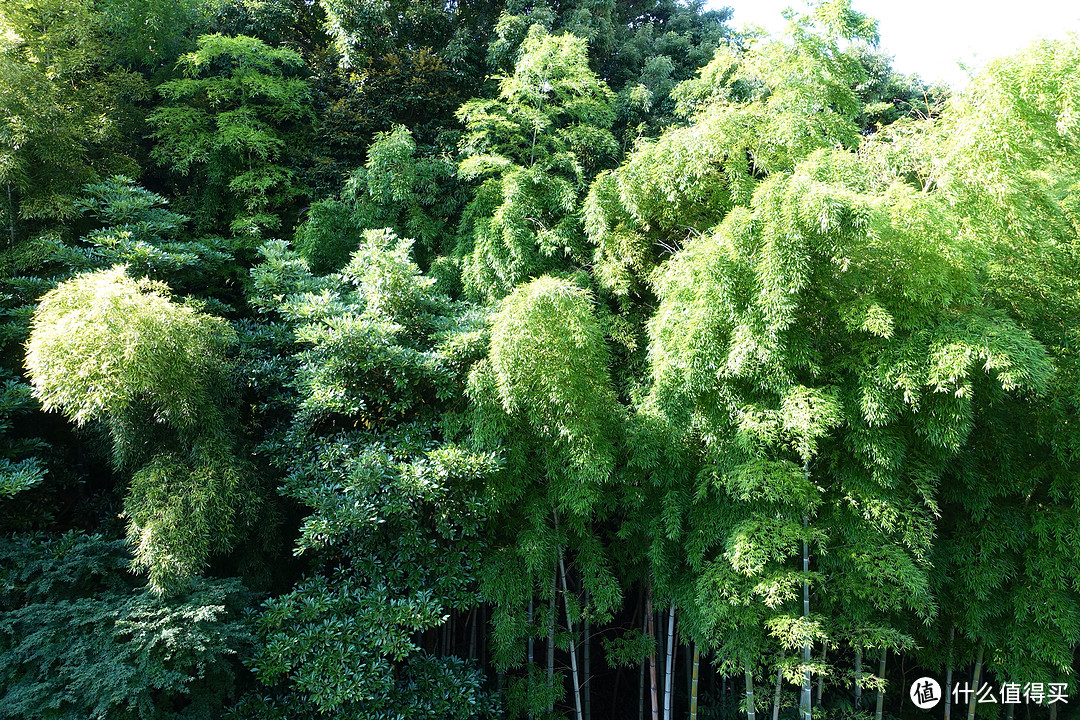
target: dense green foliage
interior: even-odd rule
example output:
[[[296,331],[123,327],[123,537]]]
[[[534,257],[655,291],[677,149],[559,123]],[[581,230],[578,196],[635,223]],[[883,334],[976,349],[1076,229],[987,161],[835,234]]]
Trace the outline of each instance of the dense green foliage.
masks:
[[[735,718],[773,709],[774,720],[913,717],[905,683],[924,674],[959,683],[1075,683],[1080,630],[1080,142],[1080,39],[1044,42],[991,64],[960,94],[894,73],[877,43],[877,23],[838,0],[790,13],[783,38],[731,32],[728,11],[671,0],[458,3],[247,0],[6,0],[0,10],[0,718],[431,718]],[[951,713],[1011,720],[1015,707],[978,700]],[[1028,704],[1026,718],[1057,717],[1061,704]]]

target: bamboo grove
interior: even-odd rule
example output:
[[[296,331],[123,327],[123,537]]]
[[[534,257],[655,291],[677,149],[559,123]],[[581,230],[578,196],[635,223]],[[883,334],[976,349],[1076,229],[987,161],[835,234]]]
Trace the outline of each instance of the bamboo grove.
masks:
[[[896,73],[877,44],[877,23],[840,0],[789,11],[786,35],[731,30],[731,12],[673,0],[387,0],[4,0],[0,19],[0,718],[456,719],[843,720],[859,718],[1068,718],[1075,709],[1080,599],[1080,38],[1040,42],[989,65],[960,93]],[[921,676],[937,678],[944,698],[932,711],[917,708],[908,687]],[[977,692],[985,684],[1025,689],[1016,703]]]

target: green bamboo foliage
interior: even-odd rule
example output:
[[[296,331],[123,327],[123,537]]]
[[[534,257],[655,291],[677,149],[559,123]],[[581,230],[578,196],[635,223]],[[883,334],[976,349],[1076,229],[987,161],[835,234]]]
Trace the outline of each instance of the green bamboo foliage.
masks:
[[[531,277],[586,261],[585,242],[576,213],[580,195],[596,173],[613,160],[618,148],[609,130],[613,120],[610,90],[589,68],[585,42],[570,35],[551,36],[539,26],[531,27],[512,76],[501,77],[499,98],[491,100],[470,100],[456,114],[466,127],[461,146],[464,157],[458,171],[463,178],[481,181],[459,228],[459,253],[463,258],[464,287],[470,295],[489,299],[500,298]]]
[[[608,352],[587,292],[567,280],[545,277],[522,287],[507,299],[492,320],[491,365],[504,411],[509,415],[521,415],[540,441],[555,446],[545,470],[554,483],[549,495],[567,513],[584,516],[595,502],[599,487],[609,478],[613,468],[613,437],[616,431],[617,404],[607,376]]]
[[[526,638],[565,619],[572,649],[575,645],[582,612],[588,612],[592,622],[609,617],[621,602],[621,590],[595,524],[604,516],[603,501],[611,489],[621,413],[608,376],[609,353],[589,293],[568,280],[545,276],[519,288],[502,302],[492,320],[490,357],[471,370],[469,393],[478,406],[473,421],[474,442],[483,448],[503,448],[505,468],[491,479],[493,541],[482,572],[482,593],[495,604],[492,617],[497,665],[517,668],[525,661]],[[554,690],[527,667],[524,677],[513,677],[518,711],[540,713]],[[562,603],[567,611],[559,617],[545,615],[531,626],[523,622],[532,598],[550,599],[556,575],[561,574]],[[590,599],[586,608],[580,590]],[[548,682],[561,682],[556,674]]]
[[[841,549],[840,562],[864,564],[880,591],[870,595],[864,583],[847,591],[880,614],[896,606],[932,618],[935,608],[929,589],[927,554],[937,508],[936,485],[942,469],[940,454],[957,452],[968,439],[973,425],[975,389],[985,376],[1004,393],[1044,393],[1053,368],[1042,345],[1002,311],[969,305],[977,286],[944,204],[897,183],[883,183],[864,170],[858,157],[844,151],[816,151],[789,175],[775,175],[759,186],[750,209],[732,211],[711,235],[691,241],[656,277],[661,304],[649,327],[657,405],[701,439],[708,477],[721,491],[744,504],[703,549],[714,554],[729,578],[746,577],[757,599],[740,601],[751,609],[767,605],[774,611],[757,617],[777,640],[791,649],[822,640],[826,629],[814,617],[783,609],[794,597],[798,573],[783,570],[803,537],[825,552],[834,541],[839,547],[878,548],[879,558],[861,558]],[[718,579],[707,600],[721,606],[738,585]],[[787,506],[786,527],[777,511],[754,509],[762,500]],[[896,567],[888,578],[880,574],[883,561]],[[813,520],[805,532],[798,523],[804,513]],[[897,265],[906,269],[902,280],[893,275]],[[884,645],[909,641],[879,639]]]
[[[202,570],[210,556],[237,542],[257,507],[257,494],[234,455],[227,415],[219,402],[227,396],[229,378],[224,352],[236,337],[226,322],[169,299],[165,285],[129,278],[123,268],[75,276],[44,296],[33,318],[25,365],[44,409],[62,411],[73,423],[104,422],[112,437],[112,461],[120,471],[134,474],[124,507],[135,552],[134,568],[149,573],[151,588],[160,593],[172,592]]]
[[[77,212],[73,200],[84,185],[112,174],[138,172],[132,140],[132,104],[147,97],[150,88],[145,78],[116,62],[117,44],[111,36],[106,14],[92,2],[37,1],[13,0],[0,8],[0,27],[4,27],[0,45],[0,91],[4,118],[0,122],[0,213],[4,243],[8,247],[33,236],[42,221],[70,220]]]
[[[26,361],[39,398],[46,410],[60,410],[79,425],[93,419],[111,419],[118,423],[145,404],[158,420],[180,430],[192,429],[214,412],[213,384],[221,382],[224,349],[236,338],[226,322],[171,300],[163,284],[129,278],[122,266],[111,270],[77,276],[44,296],[36,311]],[[124,466],[131,458],[130,442],[117,435],[117,463]]]
[[[681,247],[689,234],[707,232],[734,207],[748,205],[759,181],[771,173],[792,171],[796,163],[817,149],[842,146],[853,150],[861,138],[855,122],[863,107],[853,88],[866,79],[857,55],[858,48],[877,42],[876,25],[842,1],[825,3],[812,13],[793,17],[786,40],[760,40],[741,53],[725,45],[718,48],[711,63],[672,91],[681,113],[694,122],[684,127],[673,128],[654,141],[641,143],[619,169],[598,179],[586,202],[586,227],[595,251],[598,278],[615,293],[643,292],[642,285],[663,254]]]
[[[1029,330],[1047,350],[1055,371],[1043,402],[1029,403],[988,389],[975,420],[971,440],[949,472],[950,484],[943,486],[943,540],[936,549],[941,576],[935,589],[947,611],[937,635],[943,636],[955,626],[958,659],[966,663],[985,656],[985,668],[999,681],[1036,682],[1035,677],[1069,677],[1073,650],[1078,640],[1080,600],[1069,580],[1079,566],[1071,536],[1077,516],[1075,473],[1071,471],[1079,445],[1075,431],[1076,403],[1070,397],[1078,376],[1074,350],[1079,292],[1075,272],[1078,231],[1076,210],[1077,126],[1076,73],[1080,57],[1080,43],[1073,37],[1057,42],[1038,42],[1017,56],[992,62],[942,119],[940,133],[931,135],[934,162],[925,162],[934,188],[962,208],[964,237],[984,265],[983,292]]]
[[[34,315],[26,362],[35,393],[46,410],[58,410],[78,425],[97,420],[110,430],[115,468],[133,476],[125,504],[129,536],[135,548],[134,568],[148,573],[155,592],[173,592],[204,567],[212,554],[233,546],[253,519],[259,500],[253,484],[236,456],[229,419],[222,402],[229,394],[229,370],[223,354],[236,335],[225,321],[171,300],[164,284],[129,278],[123,268],[79,275],[44,296]]]

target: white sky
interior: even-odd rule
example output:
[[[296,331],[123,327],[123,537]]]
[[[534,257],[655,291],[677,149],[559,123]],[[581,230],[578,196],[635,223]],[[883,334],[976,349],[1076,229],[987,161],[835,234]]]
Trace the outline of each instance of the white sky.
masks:
[[[1080,0],[903,0],[852,0],[853,9],[878,19],[881,41],[879,47],[894,58],[894,69],[904,73],[916,73],[926,81],[944,80],[958,89],[966,85],[968,76],[958,63],[977,69],[988,60],[1011,54],[1039,37],[1056,38],[1069,31],[1080,32]],[[750,24],[760,25],[773,34],[783,31],[785,24],[780,14],[785,7],[806,8],[802,0],[709,0],[709,7],[730,7],[735,11],[730,24],[734,27]]]

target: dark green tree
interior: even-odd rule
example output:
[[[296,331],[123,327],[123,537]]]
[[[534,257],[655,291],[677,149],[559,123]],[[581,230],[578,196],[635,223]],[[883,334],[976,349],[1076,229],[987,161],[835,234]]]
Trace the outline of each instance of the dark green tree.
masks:
[[[189,182],[194,192],[191,202],[199,231],[215,232],[221,222],[234,233],[260,237],[283,226],[282,213],[289,213],[290,203],[304,192],[296,183],[294,169],[290,166],[296,143],[305,133],[305,123],[311,120],[309,83],[302,77],[303,58],[292,50],[271,47],[257,39],[245,36],[229,37],[218,34],[200,36],[198,49],[181,57],[179,64],[185,77],[163,83],[157,88],[164,101],[149,118],[156,143],[152,153],[155,159]]]
[[[485,508],[483,481],[495,468],[495,458],[454,445],[445,433],[454,423],[443,416],[458,398],[460,352],[469,352],[470,340],[452,321],[452,306],[410,258],[411,242],[385,230],[365,232],[361,244],[339,274],[313,277],[302,259],[279,242],[264,246],[265,263],[253,269],[257,304],[289,324],[296,343],[295,398],[283,432],[272,434],[260,449],[284,475],[282,492],[307,508],[296,550],[309,570],[293,589],[266,602],[259,619],[262,647],[252,660],[260,679],[288,690],[275,706],[292,717],[332,712],[348,717],[390,718],[404,712],[414,717],[483,718],[494,712],[494,700],[482,687],[478,670],[455,648],[437,646],[441,628],[477,604],[476,578]]]

